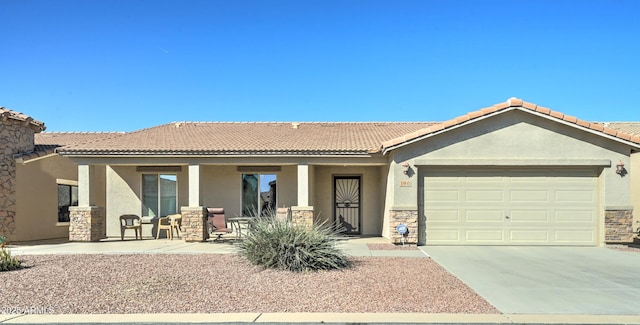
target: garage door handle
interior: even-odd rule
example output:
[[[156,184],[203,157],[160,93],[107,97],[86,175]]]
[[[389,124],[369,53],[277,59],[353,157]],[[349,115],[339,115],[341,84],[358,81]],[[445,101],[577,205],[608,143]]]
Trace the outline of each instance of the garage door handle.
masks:
[[[509,216],[505,216],[505,219],[510,219],[510,217]]]

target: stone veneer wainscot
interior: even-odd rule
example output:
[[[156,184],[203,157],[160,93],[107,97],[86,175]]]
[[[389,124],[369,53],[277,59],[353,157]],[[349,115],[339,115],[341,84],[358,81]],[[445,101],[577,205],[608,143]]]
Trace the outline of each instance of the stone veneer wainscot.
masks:
[[[200,242],[205,241],[209,238],[206,223],[206,215],[207,217],[206,207],[182,207],[181,210],[182,219],[181,220],[182,236],[186,242]]]
[[[390,239],[391,243],[396,244],[402,244],[402,237],[396,230],[398,225],[403,224],[407,226],[408,231],[404,238],[404,244],[417,245],[418,241],[418,210],[390,210],[390,228],[391,232]]]
[[[620,208],[607,208],[605,211],[605,242],[609,244],[620,243],[632,243],[634,234],[633,229],[633,209],[630,207],[622,207]]]

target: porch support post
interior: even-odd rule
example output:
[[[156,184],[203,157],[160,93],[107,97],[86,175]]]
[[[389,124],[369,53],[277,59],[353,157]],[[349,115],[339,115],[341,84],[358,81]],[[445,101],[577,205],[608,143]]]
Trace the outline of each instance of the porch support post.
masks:
[[[188,202],[190,207],[199,207],[200,205],[200,165],[191,165],[191,163],[188,167],[189,189],[189,198]]]
[[[78,206],[83,207],[87,207],[91,206],[91,169],[92,169],[90,165],[83,164],[78,166]]]
[[[313,218],[314,208],[311,206],[295,206],[291,208],[291,219],[292,225],[310,228],[312,227],[314,222]]]
[[[297,199],[298,206],[309,206],[309,166],[306,164],[299,164],[297,169],[298,189]]]
[[[106,213],[103,207],[94,206],[95,202],[94,193],[92,190],[94,180],[92,180],[94,167],[86,164],[82,164],[78,166],[78,206],[69,208],[70,215],[69,236],[69,241],[98,241],[106,237]]]
[[[200,242],[208,240],[208,233],[206,225],[206,211],[205,207],[181,207],[182,221],[182,233],[183,237],[186,242]]]

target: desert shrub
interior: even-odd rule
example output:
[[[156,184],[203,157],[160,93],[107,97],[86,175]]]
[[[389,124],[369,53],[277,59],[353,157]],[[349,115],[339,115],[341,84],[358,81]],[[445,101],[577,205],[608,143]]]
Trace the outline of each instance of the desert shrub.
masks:
[[[10,252],[4,247],[6,242],[4,237],[0,237],[0,271],[9,271],[17,269],[22,268],[22,262],[16,258],[12,256]]]
[[[240,254],[252,263],[267,268],[297,272],[341,269],[350,266],[350,261],[338,246],[338,235],[329,224],[315,224],[311,227],[292,224],[286,221],[278,220],[271,213],[266,217],[258,217],[252,222],[250,231],[240,245]]]

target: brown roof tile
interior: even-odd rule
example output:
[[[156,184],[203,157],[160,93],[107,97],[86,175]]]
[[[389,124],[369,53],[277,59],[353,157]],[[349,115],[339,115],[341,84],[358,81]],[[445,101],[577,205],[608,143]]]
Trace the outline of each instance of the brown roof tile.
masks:
[[[4,119],[12,119],[28,123],[34,127],[36,132],[40,132],[45,130],[45,125],[43,122],[36,120],[29,116],[6,108],[4,107],[0,107],[0,117]]]
[[[510,107],[520,107],[547,115],[553,118],[571,123],[612,136],[628,141],[640,144],[640,123],[607,123],[607,128],[604,124],[592,123],[578,119],[576,117],[565,115],[560,112],[515,98],[510,98],[505,102],[496,104],[467,114],[435,125],[430,127],[430,132],[423,132],[422,136],[476,119]],[[405,136],[388,140],[382,143],[383,150],[386,150],[397,145],[413,140],[418,137]]]
[[[163,155],[186,154],[214,155],[271,154],[352,154],[375,153],[438,132],[445,131],[449,128],[510,108],[529,110],[560,120],[625,140],[640,144],[640,123],[591,123],[512,97],[506,102],[487,107],[440,123],[430,122],[305,122],[298,123],[282,122],[176,122],[127,133],[41,133],[36,138],[36,143],[43,145],[59,145],[57,151],[66,154],[92,155],[97,154],[121,155],[136,154],[158,154]]]
[[[46,132],[36,133],[34,137],[34,142],[35,146],[34,151],[16,154],[13,157],[24,162],[49,155],[55,153],[57,149],[68,145],[75,145],[95,141],[102,140],[123,135],[123,132],[54,132],[52,133]]]
[[[296,129],[290,122],[176,122],[129,133],[116,137],[79,144],[71,144],[59,149],[60,152],[68,154],[142,154],[146,153],[169,154],[276,154],[297,153],[304,154],[327,153],[359,154],[375,152],[379,152],[381,142],[399,137],[427,128],[436,123],[432,122],[362,122],[358,123],[340,122],[301,122]]]
[[[613,129],[617,131],[621,134],[632,136],[640,136],[640,122],[607,122],[605,123],[601,123],[608,127]]]

